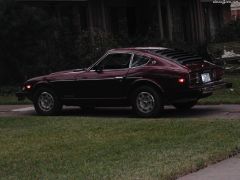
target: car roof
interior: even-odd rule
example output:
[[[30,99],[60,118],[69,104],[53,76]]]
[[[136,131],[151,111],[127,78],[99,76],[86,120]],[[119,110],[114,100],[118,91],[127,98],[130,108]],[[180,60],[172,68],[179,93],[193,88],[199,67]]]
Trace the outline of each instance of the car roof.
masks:
[[[166,48],[164,47],[133,47],[131,48],[119,48],[110,50],[110,52],[117,52],[121,51],[132,52],[138,52],[150,55],[156,57],[158,57],[181,63],[186,63],[192,61],[201,61],[204,59],[198,55],[195,54],[195,53],[183,51],[184,50]]]
[[[152,58],[156,59],[156,60],[160,58],[158,55],[153,53],[152,51],[165,50],[169,49],[168,48],[158,47],[131,47],[127,48],[120,48],[112,49],[107,52],[112,53],[132,53],[144,55]]]
[[[146,55],[157,58],[158,59],[159,57],[160,56],[152,52],[155,51],[160,51],[169,50],[169,48],[161,47],[129,47],[127,48],[118,48],[109,50],[108,52],[113,53],[123,52],[130,53],[128,52],[133,53],[141,53],[142,55]]]
[[[146,53],[146,51],[153,50],[166,50],[170,48],[160,47],[129,47],[127,48],[121,48],[111,49],[110,52],[113,51],[138,51]]]

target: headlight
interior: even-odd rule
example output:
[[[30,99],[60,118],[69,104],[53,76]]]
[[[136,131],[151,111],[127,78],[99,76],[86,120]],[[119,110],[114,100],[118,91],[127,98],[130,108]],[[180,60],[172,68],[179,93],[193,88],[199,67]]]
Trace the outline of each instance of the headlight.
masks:
[[[22,87],[22,91],[31,90],[32,89],[32,85],[28,84],[27,84]]]
[[[26,85],[26,89],[29,90],[33,87],[30,85]]]

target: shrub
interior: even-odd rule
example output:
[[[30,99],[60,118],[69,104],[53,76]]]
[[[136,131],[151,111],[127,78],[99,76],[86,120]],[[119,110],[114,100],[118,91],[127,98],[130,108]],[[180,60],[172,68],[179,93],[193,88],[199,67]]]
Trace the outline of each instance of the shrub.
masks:
[[[69,69],[86,67],[94,61],[106,50],[113,47],[118,47],[118,42],[112,35],[95,30],[93,34],[95,44],[90,41],[90,31],[81,31],[81,33],[76,34],[71,26],[67,26],[64,17],[60,24],[59,21],[48,9],[26,6],[16,6],[14,1],[4,0],[0,2],[0,40],[0,86],[19,83],[29,78],[57,71]]]
[[[15,85],[23,81],[32,77],[46,74],[57,71],[75,68],[83,68],[88,66],[94,62],[107,50],[113,48],[131,46],[163,46],[188,50],[191,51],[195,51],[199,48],[185,43],[170,43],[166,41],[161,41],[157,38],[158,36],[156,26],[150,27],[145,33],[138,32],[132,40],[128,36],[128,32],[122,32],[116,35],[104,32],[98,29],[94,29],[92,33],[83,29],[74,29],[73,24],[67,14],[69,13],[64,13],[60,15],[61,17],[52,10],[50,6],[42,7],[20,6],[15,4],[13,0],[1,0],[0,3],[0,60],[0,86],[5,85]]]
[[[4,87],[0,87],[0,96],[7,96],[15,94],[15,93],[18,89],[16,87],[10,86],[6,86]]]

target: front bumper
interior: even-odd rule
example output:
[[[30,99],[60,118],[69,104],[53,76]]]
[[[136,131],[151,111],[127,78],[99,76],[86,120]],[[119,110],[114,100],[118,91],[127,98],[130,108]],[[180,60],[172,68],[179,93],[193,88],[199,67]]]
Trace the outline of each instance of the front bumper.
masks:
[[[16,92],[16,95],[18,99],[18,101],[22,101],[26,99],[27,95],[25,92],[19,91],[20,92]]]

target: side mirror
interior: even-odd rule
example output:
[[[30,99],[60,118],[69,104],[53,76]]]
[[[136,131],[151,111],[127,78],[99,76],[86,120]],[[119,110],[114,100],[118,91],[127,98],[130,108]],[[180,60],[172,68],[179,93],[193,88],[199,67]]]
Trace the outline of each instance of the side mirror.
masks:
[[[96,66],[95,69],[95,71],[99,73],[103,72],[104,67],[102,66]]]

